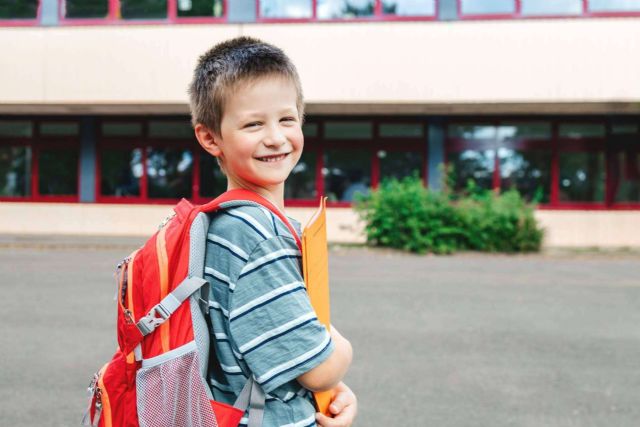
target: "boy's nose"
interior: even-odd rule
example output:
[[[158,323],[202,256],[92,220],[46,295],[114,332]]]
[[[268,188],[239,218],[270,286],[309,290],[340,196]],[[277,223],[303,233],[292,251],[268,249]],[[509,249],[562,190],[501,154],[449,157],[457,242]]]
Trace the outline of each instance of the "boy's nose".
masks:
[[[286,143],[287,140],[283,132],[278,129],[271,129],[269,133],[265,136],[264,140],[264,144],[268,146],[279,147]]]

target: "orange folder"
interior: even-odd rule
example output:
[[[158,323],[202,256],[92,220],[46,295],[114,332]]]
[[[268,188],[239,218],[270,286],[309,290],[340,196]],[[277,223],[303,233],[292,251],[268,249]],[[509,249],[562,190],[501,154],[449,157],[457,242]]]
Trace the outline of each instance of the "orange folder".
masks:
[[[327,235],[326,230],[326,197],[321,197],[319,209],[314,214],[303,231],[302,238],[303,275],[309,298],[319,320],[329,331],[330,325],[330,304],[329,281]],[[328,408],[333,395],[332,391],[314,393],[317,408],[319,412],[331,416]]]

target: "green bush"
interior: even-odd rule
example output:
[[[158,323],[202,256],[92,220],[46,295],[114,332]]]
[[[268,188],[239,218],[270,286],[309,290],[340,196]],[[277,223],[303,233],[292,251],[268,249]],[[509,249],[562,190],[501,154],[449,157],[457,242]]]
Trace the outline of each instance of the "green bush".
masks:
[[[419,178],[415,176],[399,180],[393,179],[384,181],[378,189],[365,196],[358,197],[355,207],[360,217],[364,220],[367,242],[372,245],[395,248],[418,253],[432,252],[442,254],[463,250],[510,252],[538,251],[544,234],[537,224],[533,215],[533,205],[527,204],[516,190],[510,190],[498,195],[492,191],[479,189],[471,182],[462,194],[454,194],[445,190],[438,192],[426,189]]]

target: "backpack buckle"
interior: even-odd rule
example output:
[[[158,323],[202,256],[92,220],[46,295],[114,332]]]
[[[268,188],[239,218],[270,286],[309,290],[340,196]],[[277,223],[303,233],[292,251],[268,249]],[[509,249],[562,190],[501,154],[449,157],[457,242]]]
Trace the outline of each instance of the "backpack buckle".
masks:
[[[136,325],[144,337],[154,331],[157,327],[165,322],[169,317],[171,313],[170,313],[159,303],[150,310],[148,314],[141,318]]]

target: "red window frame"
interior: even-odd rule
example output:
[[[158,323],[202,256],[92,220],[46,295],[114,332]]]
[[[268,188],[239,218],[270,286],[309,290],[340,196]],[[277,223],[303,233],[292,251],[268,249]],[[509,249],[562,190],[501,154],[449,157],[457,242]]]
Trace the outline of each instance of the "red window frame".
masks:
[[[58,11],[59,25],[64,26],[110,25],[147,25],[170,24],[192,24],[215,23],[227,23],[227,18],[228,4],[229,0],[223,0],[223,17],[179,17],[177,5],[178,0],[167,0],[167,18],[163,19],[124,19],[119,17],[120,5],[120,0],[104,0],[108,2],[108,16],[105,18],[66,18],[63,14],[65,0],[58,0]]]
[[[462,0],[457,0],[457,12],[459,20],[492,20],[515,19],[566,19],[596,17],[635,17],[640,16],[640,11],[601,12],[590,12],[589,0],[582,0],[582,10],[579,14],[539,15],[522,15],[522,0],[512,0],[514,3],[514,13],[494,14],[464,14],[462,11]]]
[[[36,120],[22,117],[16,117],[11,120],[22,121],[29,121],[33,123],[33,135],[30,137],[0,137],[0,145],[21,146],[25,146],[31,148],[31,177],[30,188],[31,194],[28,196],[18,196],[14,197],[0,196],[0,201],[17,202],[58,202],[75,203],[80,201],[80,187],[81,151],[80,136],[56,136],[42,135],[40,129],[42,122],[78,123],[78,119],[56,118],[45,118]],[[75,195],[41,195],[39,189],[39,155],[42,148],[66,149],[71,148],[77,148],[78,152],[78,158],[76,174],[77,176],[77,186]]]
[[[640,209],[640,202],[633,202],[617,203],[613,201],[612,191],[613,187],[611,170],[616,148],[610,144],[611,138],[611,126],[603,120],[597,123],[605,124],[605,134],[601,137],[568,138],[559,136],[559,124],[576,123],[592,123],[593,119],[585,118],[552,119],[548,118],[523,119],[516,116],[495,121],[478,119],[455,119],[445,122],[445,163],[449,165],[449,153],[456,152],[466,149],[477,149],[484,146],[498,150],[498,140],[478,140],[449,137],[449,125],[462,124],[473,124],[495,126],[515,122],[521,123],[542,121],[552,123],[552,133],[549,139],[522,138],[509,140],[503,145],[525,151],[542,149],[551,150],[552,155],[550,168],[551,182],[549,192],[549,203],[538,204],[537,208],[543,210],[636,210]],[[563,202],[559,200],[559,191],[560,179],[559,160],[561,152],[603,152],[605,159],[605,193],[603,202]],[[494,167],[492,189],[500,192],[500,168],[498,156],[496,154]]]
[[[391,21],[434,21],[438,20],[439,8],[439,4],[440,0],[434,0],[435,4],[434,14],[426,16],[399,16],[383,13],[382,0],[374,0],[374,12],[372,16],[365,17],[347,18],[321,19],[317,17],[317,0],[311,0],[312,4],[312,16],[309,18],[270,18],[261,16],[260,2],[264,0],[256,0],[256,22],[263,23],[292,23],[319,22],[323,23],[350,22],[368,22]]]
[[[41,18],[42,0],[39,0],[35,19],[0,19],[0,27],[20,27],[39,26]]]

